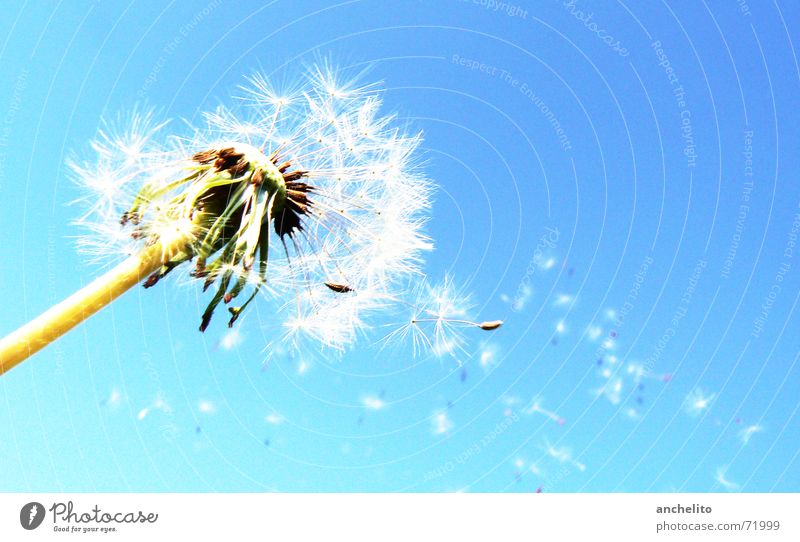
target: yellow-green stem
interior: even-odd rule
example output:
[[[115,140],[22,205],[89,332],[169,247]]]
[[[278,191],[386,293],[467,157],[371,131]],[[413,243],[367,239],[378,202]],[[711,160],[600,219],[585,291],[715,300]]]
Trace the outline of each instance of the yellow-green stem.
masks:
[[[170,257],[185,246],[186,239],[176,239],[171,242],[171,246],[165,246],[158,242],[146,248],[140,253],[130,257],[80,290],[7,336],[0,341],[0,374],[5,373],[26,359],[63,335],[101,309],[156,270]]]

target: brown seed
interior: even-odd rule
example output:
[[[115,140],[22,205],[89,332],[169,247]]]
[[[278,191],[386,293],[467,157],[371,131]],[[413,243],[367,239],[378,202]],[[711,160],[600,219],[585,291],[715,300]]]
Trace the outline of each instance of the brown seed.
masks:
[[[251,177],[251,181],[254,185],[258,186],[262,183],[264,178],[264,174],[263,170],[259,169],[256,169],[253,173]]]
[[[488,321],[478,324],[482,330],[494,330],[498,328],[503,324],[503,320],[497,320],[493,321]]]
[[[323,283],[330,289],[338,293],[346,293],[351,292],[354,290],[347,285],[330,282]]]
[[[214,164],[216,171],[220,172],[236,166],[244,156],[242,153],[238,153],[234,148],[230,147],[221,150],[217,153],[217,157]]]
[[[283,176],[285,182],[292,182],[304,177],[307,173],[306,171],[296,170],[288,173],[284,173]]]
[[[227,168],[233,178],[239,177],[245,173],[249,167],[249,163],[247,161],[240,159],[240,160]]]
[[[217,151],[212,149],[196,153],[192,158],[195,161],[202,164],[206,164],[214,160],[217,156]]]
[[[152,274],[147,278],[143,284],[144,289],[145,288],[149,288],[153,286],[158,282],[161,277],[160,278],[160,273],[157,272]]]

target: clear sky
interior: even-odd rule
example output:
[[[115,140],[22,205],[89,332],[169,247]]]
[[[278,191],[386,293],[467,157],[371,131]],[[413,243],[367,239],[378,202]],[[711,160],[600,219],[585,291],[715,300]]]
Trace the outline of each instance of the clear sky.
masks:
[[[438,187],[428,232],[436,243],[425,270],[433,280],[448,274],[472,296],[474,318],[506,320],[501,330],[471,334],[468,352],[458,358],[412,357],[408,349],[379,350],[368,345],[381,337],[381,329],[344,357],[282,358],[264,367],[264,346],[277,324],[262,306],[243,319],[232,334],[221,324],[200,335],[196,329],[207,298],[194,288],[167,281],[150,290],[136,288],[90,321],[0,379],[0,490],[7,491],[749,491],[800,491],[800,246],[799,125],[800,70],[796,54],[800,10],[796,2],[636,2],[455,0],[399,1],[30,2],[9,0],[0,14],[0,295],[0,335],[12,330],[103,272],[75,250],[78,189],[68,180],[66,160],[85,155],[101,121],[137,107],[153,107],[175,127],[230,99],[245,76],[262,70],[269,78],[292,82],[314,59],[329,58],[339,67],[372,66],[366,78],[384,81],[384,108],[425,134],[426,171]]]

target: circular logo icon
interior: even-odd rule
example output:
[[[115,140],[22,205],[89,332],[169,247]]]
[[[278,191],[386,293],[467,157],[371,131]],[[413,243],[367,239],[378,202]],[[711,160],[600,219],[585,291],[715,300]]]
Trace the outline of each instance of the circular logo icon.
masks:
[[[40,526],[45,517],[45,508],[41,503],[35,502],[30,502],[22,507],[20,513],[20,522],[23,528],[27,530],[33,530]]]

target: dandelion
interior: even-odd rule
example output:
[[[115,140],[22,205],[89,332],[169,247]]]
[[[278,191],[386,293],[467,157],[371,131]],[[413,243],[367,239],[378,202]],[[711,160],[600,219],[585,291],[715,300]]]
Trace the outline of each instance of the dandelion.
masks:
[[[295,346],[307,339],[339,352],[353,343],[360,333],[370,327],[369,319],[394,302],[421,276],[424,253],[433,247],[424,232],[433,186],[419,168],[420,135],[399,129],[393,116],[380,115],[381,95],[379,87],[348,78],[325,64],[312,68],[303,84],[279,92],[262,76],[254,76],[241,89],[241,105],[235,109],[221,106],[203,116],[205,120],[182,137],[162,135],[167,124],[137,109],[130,116],[103,124],[93,145],[94,160],[69,162],[74,176],[87,195],[81,199],[89,208],[76,222],[88,230],[77,246],[95,260],[126,253],[129,257],[83,289],[0,341],[0,373],[9,370],[141,282],[145,288],[153,287],[178,268],[212,296],[200,318],[199,329],[204,332],[221,308],[227,308],[229,328],[243,315],[259,293],[267,299],[284,332],[275,342]],[[462,327],[495,330],[502,322],[467,322],[449,281],[440,289],[423,287],[426,297],[409,324],[394,336],[411,335],[416,347],[427,346],[437,355],[454,354],[463,348]]]

